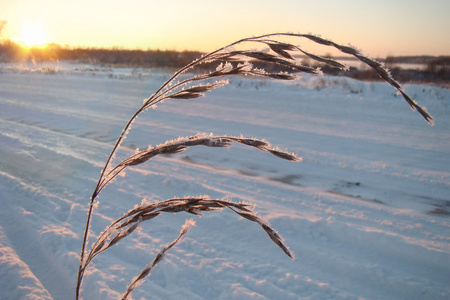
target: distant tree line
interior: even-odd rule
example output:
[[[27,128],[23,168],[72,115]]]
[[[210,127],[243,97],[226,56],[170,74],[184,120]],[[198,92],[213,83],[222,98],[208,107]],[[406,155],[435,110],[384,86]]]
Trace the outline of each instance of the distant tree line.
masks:
[[[83,63],[113,66],[143,67],[146,68],[180,68],[186,65],[202,55],[202,52],[196,51],[152,50],[133,50],[117,48],[87,48],[63,46],[56,44],[49,44],[45,47],[39,47],[25,48],[10,40],[5,40],[0,43],[0,62],[41,61],[48,61],[67,60]],[[432,57],[434,56],[400,56],[398,57],[388,57],[383,60],[390,69],[393,76],[403,82],[430,82],[450,84],[450,56]],[[326,74],[341,76],[346,76],[361,80],[382,80],[373,70],[361,70],[357,68],[350,68],[350,72],[345,72],[325,66],[320,66]],[[398,63],[413,63],[426,65],[426,68],[422,70],[408,70],[395,67]],[[278,67],[258,65],[257,67],[268,68],[270,72],[284,71],[282,67]],[[214,69],[218,66],[205,64],[201,66],[205,69]],[[309,64],[306,58],[302,63]]]

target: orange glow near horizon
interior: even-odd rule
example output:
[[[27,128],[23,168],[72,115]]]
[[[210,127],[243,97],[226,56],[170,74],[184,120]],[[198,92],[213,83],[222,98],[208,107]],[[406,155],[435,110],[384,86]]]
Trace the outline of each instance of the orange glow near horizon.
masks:
[[[407,55],[450,55],[450,22],[447,15],[450,10],[450,1],[444,0],[425,2],[418,0],[397,0],[361,1],[343,0],[339,1],[327,0],[320,1],[288,0],[277,3],[267,0],[228,0],[225,6],[215,1],[194,0],[190,1],[177,0],[167,1],[141,0],[126,1],[112,0],[68,0],[64,1],[50,0],[33,1],[29,0],[3,1],[0,13],[0,21],[7,21],[2,37],[22,42],[29,46],[38,46],[48,42],[75,47],[85,47],[138,49],[185,50],[211,51],[242,38],[276,32],[292,32],[317,34],[344,45],[350,43],[372,57],[379,57]],[[312,46],[306,49],[320,55],[332,52],[332,48]],[[34,32],[30,29],[24,30],[24,25],[27,21],[33,24],[42,24],[40,31]],[[301,45],[309,46],[305,41]]]

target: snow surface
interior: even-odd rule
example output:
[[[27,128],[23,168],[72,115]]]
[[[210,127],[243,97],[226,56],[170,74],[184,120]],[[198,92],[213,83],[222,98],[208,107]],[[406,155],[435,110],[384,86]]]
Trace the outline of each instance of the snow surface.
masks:
[[[272,144],[303,156],[303,162],[291,163],[245,146],[234,146],[228,150],[197,146],[177,155],[156,157],[146,164],[128,169],[127,175],[107,186],[100,196],[91,227],[90,243],[110,223],[144,199],[154,201],[189,195],[204,195],[254,203],[255,209],[279,231],[297,257],[292,261],[273,244],[261,228],[228,210],[205,214],[201,218],[184,213],[160,216],[143,224],[143,229],[97,257],[85,272],[82,295],[86,299],[115,299],[163,246],[175,238],[186,218],[193,218],[198,224],[173,248],[142,285],[133,292],[134,299],[449,299],[450,292],[450,90],[427,85],[405,85],[406,91],[428,109],[435,119],[435,127],[430,127],[388,84],[360,82],[346,78],[305,76],[293,82],[232,78],[230,85],[209,93],[206,98],[168,101],[142,115],[134,125],[120,152],[121,156],[174,138],[206,132],[268,139]],[[112,145],[129,117],[156,88],[172,74],[160,70],[118,69],[83,66],[58,65],[43,68],[3,66],[0,70],[0,299],[74,299],[79,254],[89,199]]]

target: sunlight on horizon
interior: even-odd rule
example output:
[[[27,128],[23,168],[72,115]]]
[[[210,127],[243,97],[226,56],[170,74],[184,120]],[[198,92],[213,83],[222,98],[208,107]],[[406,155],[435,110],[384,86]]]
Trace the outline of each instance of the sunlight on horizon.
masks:
[[[25,22],[21,34],[21,36],[16,40],[24,44],[25,46],[30,47],[43,46],[48,43],[47,38],[48,34],[42,29],[42,24],[40,23],[35,23]]]

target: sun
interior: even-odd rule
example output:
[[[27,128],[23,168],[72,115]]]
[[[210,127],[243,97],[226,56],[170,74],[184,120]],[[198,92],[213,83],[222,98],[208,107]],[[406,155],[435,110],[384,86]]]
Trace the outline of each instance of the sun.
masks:
[[[41,24],[39,23],[25,23],[23,27],[22,34],[21,38],[20,39],[23,44],[28,47],[40,46],[44,46],[47,42],[47,34],[42,28]]]

